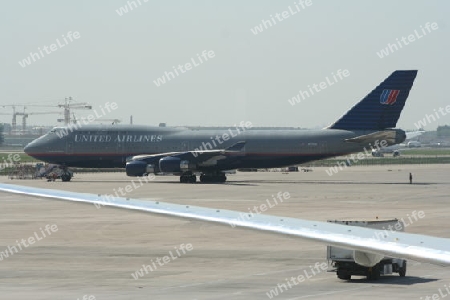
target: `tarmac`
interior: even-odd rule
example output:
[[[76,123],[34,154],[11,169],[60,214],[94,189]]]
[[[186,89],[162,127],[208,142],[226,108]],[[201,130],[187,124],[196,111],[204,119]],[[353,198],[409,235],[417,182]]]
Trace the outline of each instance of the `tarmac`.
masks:
[[[8,257],[3,256],[0,262],[0,299],[193,299],[435,299],[442,299],[450,295],[450,268],[409,261],[406,277],[402,278],[396,274],[382,277],[379,281],[369,281],[364,277],[354,277],[349,281],[339,280],[335,273],[324,271],[321,264],[326,262],[326,246],[316,242],[220,225],[153,215],[145,213],[64,201],[43,199],[0,192],[0,254],[11,250]],[[270,201],[273,205],[263,213],[312,220],[344,219],[403,218],[408,224],[406,232],[450,238],[449,226],[450,222],[450,168],[445,165],[401,165],[395,166],[349,167],[329,177],[325,168],[313,168],[311,172],[294,172],[287,174],[276,172],[237,173],[229,176],[226,184],[180,184],[177,176],[160,176],[142,183],[121,173],[102,173],[76,174],[71,182],[48,182],[44,180],[12,180],[0,176],[0,182],[102,195],[122,192],[127,197],[248,212]],[[304,274],[304,281],[288,285],[288,279]],[[289,194],[275,205],[272,198],[280,192]],[[422,210],[426,217],[415,220],[412,215]],[[30,236],[35,240],[27,246],[19,245],[22,239],[29,241]],[[409,184],[409,172],[413,172],[413,184]]]

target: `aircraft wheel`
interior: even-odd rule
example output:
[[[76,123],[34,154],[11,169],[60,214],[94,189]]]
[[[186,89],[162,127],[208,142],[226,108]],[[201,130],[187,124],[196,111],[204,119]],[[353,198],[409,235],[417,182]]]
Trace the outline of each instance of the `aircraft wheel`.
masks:
[[[369,280],[378,280],[380,277],[380,268],[379,264],[376,265],[368,269],[366,277]]]
[[[71,180],[71,176],[69,175],[64,174],[61,176],[61,180],[64,182],[69,182]]]
[[[223,174],[201,174],[200,178],[200,182],[205,183],[221,183],[225,182],[227,178],[226,178],[225,174],[221,173]]]
[[[400,277],[405,277],[406,273],[406,269],[407,265],[406,264],[406,260],[405,262],[404,260],[403,265],[399,270],[399,273]]]
[[[180,183],[195,183],[197,178],[196,179],[196,175],[181,175],[180,178]]]
[[[349,280],[351,279],[351,275],[345,274],[346,273],[342,274],[338,272],[337,277],[342,280]]]
[[[201,174],[200,178],[200,182],[205,183],[211,182],[211,178],[212,179],[210,175],[202,174]]]

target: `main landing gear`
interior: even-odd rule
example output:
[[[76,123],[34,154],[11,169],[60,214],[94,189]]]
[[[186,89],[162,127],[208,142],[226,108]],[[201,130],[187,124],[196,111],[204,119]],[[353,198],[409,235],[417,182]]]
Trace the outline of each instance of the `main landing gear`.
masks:
[[[219,173],[209,174],[201,174],[200,179],[201,182],[204,183],[224,183],[226,180],[227,179],[224,173],[220,172]]]
[[[200,182],[203,183],[224,183],[227,179],[224,173],[220,172],[216,173],[202,173],[200,176]],[[183,173],[180,177],[180,183],[196,183],[197,179],[196,175],[191,173],[192,172],[185,172],[187,173]]]
[[[189,173],[185,173],[180,176],[180,183],[195,183],[197,180],[197,178],[195,174]]]
[[[56,179],[60,179],[64,182],[69,182],[73,176],[73,172],[66,167],[67,166],[55,165],[51,165],[50,167],[45,170],[41,171],[40,170],[39,176],[44,177],[49,181],[55,181]]]

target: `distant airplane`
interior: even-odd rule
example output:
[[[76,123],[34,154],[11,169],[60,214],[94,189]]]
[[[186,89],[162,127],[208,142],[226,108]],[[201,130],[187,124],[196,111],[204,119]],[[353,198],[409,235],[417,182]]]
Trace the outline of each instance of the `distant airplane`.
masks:
[[[407,146],[410,148],[417,148],[421,147],[421,143],[418,141],[411,141],[407,143]]]
[[[383,154],[390,153],[392,153],[394,157],[399,156],[400,156],[400,150],[403,150],[408,148],[421,147],[421,143],[417,141],[411,141],[406,144],[405,143],[397,144],[385,147],[381,147],[380,149],[376,149],[372,150],[372,156],[377,157],[383,157]],[[406,132],[406,137],[405,142],[411,139],[418,137],[424,133],[426,131],[417,131],[413,132]]]
[[[415,138],[420,136],[424,133],[426,132],[424,131],[413,131],[411,132],[406,132],[406,140],[414,139]]]
[[[323,130],[261,130],[251,129],[251,122],[243,122],[227,130],[209,130],[168,127],[153,127],[130,125],[88,125],[74,128],[70,127],[53,128],[50,132],[27,145],[24,150],[29,155],[45,162],[73,167],[126,167],[127,176],[143,176],[152,173],[168,173],[180,176],[180,183],[195,182],[199,173],[201,182],[225,182],[226,178],[224,171],[242,168],[277,168],[359,152],[403,142],[406,136],[404,130],[394,129],[417,74],[417,70],[407,70],[394,72],[364,98],[333,124]],[[63,178],[67,182],[70,178]]]

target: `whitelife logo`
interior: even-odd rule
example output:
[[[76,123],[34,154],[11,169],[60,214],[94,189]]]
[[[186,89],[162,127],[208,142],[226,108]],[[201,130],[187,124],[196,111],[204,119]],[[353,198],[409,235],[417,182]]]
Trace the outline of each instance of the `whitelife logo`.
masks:
[[[418,30],[414,30],[414,34],[409,34],[407,37],[403,36],[400,39],[396,37],[396,42],[392,43],[394,44],[389,43],[386,45],[388,46],[376,53],[379,58],[383,58],[406,46],[415,41],[422,38],[433,31],[439,28],[436,22],[431,23],[427,22],[424,27],[420,26],[421,35]]]
[[[129,12],[133,11],[134,9],[139,7],[143,5],[143,3],[146,3],[150,1],[148,0],[138,0],[134,1],[127,1],[127,4],[115,10],[120,17]]]
[[[2,157],[3,163],[0,163],[0,171],[9,167],[11,167],[16,163],[18,163],[21,159],[20,155],[16,153],[17,154],[13,154],[9,153],[7,159],[4,158],[6,157]]]
[[[256,213],[256,215],[266,212],[267,210],[279,205],[279,200],[281,204],[285,200],[287,200],[291,198],[291,196],[289,192],[283,192],[281,191],[277,193],[276,198],[274,194],[272,197],[273,202],[272,202],[268,199],[266,199],[267,206],[265,203],[264,205],[264,203],[258,206],[254,206],[253,209],[249,208],[248,209],[249,213],[240,213],[238,218],[231,220],[229,223],[233,228],[240,224],[239,223],[247,221],[254,217]]]
[[[204,142],[192,152],[193,156],[196,157],[200,154],[202,154],[206,151],[215,149],[226,141],[241,134],[246,132],[246,130],[252,128],[253,124],[249,121],[245,122],[246,121],[241,121],[239,125],[234,124],[236,131],[234,135],[232,128],[228,129],[229,134],[226,132],[221,135],[217,135],[214,137],[210,137],[212,144],[209,142]]]
[[[70,31],[65,35],[62,35],[62,41],[60,41],[59,37],[57,40],[56,38],[56,43],[51,44],[50,46],[44,45],[42,48],[38,47],[38,53],[36,52],[30,52],[30,55],[21,61],[18,62],[21,67],[24,68],[29,65],[31,65],[31,63],[41,59],[42,58],[46,55],[48,55],[64,47],[75,40],[79,39],[81,34],[77,31],[74,32]],[[45,55],[43,54],[46,53]]]
[[[316,93],[318,93],[323,90],[335,84],[349,76],[350,76],[350,72],[346,69],[342,70],[340,69],[336,71],[336,75],[333,71],[331,74],[332,78],[331,80],[328,76],[325,77],[325,81],[319,83],[315,83],[311,85],[308,85],[308,89],[304,91],[300,89],[298,94],[287,101],[293,106],[298,103],[312,96]]]
[[[190,62],[188,62],[183,65],[179,64],[177,67],[173,66],[173,72],[171,71],[167,72],[167,70],[162,77],[160,77],[153,81],[156,86],[159,87],[163,84],[165,84],[167,78],[167,82],[171,80],[192,69],[192,67],[196,67],[199,66],[210,59],[214,58],[215,54],[213,50],[202,50],[204,51],[200,54],[197,53],[197,59],[193,58],[191,58]]]
[[[104,106],[99,105],[100,111],[101,109],[101,114],[98,113],[96,109],[94,109],[94,114],[90,114],[86,119],[81,119],[81,122],[80,122],[69,124],[65,127],[60,129],[61,130],[56,131],[56,134],[60,139],[66,136],[70,133],[81,128],[83,125],[87,125],[93,122],[97,119],[99,119],[105,116],[118,108],[118,106],[116,102],[106,102]]]
[[[288,10],[284,11],[281,13],[276,13],[275,16],[271,15],[269,20],[262,20],[260,24],[249,30],[255,35],[259,33],[261,33],[265,30],[277,24],[277,21],[280,22],[294,15],[295,15],[304,10],[308,7],[312,5],[312,1],[310,0],[299,0],[298,2],[294,2],[294,8],[290,6],[288,6]]]
[[[8,246],[6,250],[2,252],[0,252],[0,261],[2,261],[7,258],[11,255],[12,256],[20,251],[21,251],[30,246],[50,235],[58,231],[58,228],[56,224],[52,224],[52,225],[47,224],[44,229],[40,228],[40,234],[37,233],[39,232],[34,232],[34,236],[31,236],[26,239],[21,239],[21,241],[16,240],[17,246]]]
[[[424,118],[416,123],[414,123],[414,125],[417,129],[421,129],[430,124],[433,122],[435,122],[441,118],[441,116],[444,117],[449,114],[450,114],[450,105],[448,105],[445,107],[445,111],[444,112],[444,108],[440,107],[437,112],[435,108],[434,111],[434,115],[432,114],[426,114]],[[439,110],[439,114],[438,112]]]
[[[372,152],[369,152],[364,146],[363,151],[365,152],[360,152],[356,154],[351,154],[346,160],[337,162],[335,167],[331,167],[326,170],[325,170],[329,177],[330,176],[331,176],[338,173],[338,172],[343,170],[349,166],[372,155]],[[380,140],[382,141],[376,140],[373,146],[369,142],[369,147],[373,148],[372,149],[372,150],[379,151],[380,149],[388,146],[388,142],[385,140]]]
[[[291,289],[300,284],[306,281],[323,272],[327,271],[328,267],[327,263],[323,262],[324,263],[316,262],[314,266],[309,266],[310,272],[306,269],[304,271],[304,275],[301,274],[296,277],[292,276],[290,279],[286,278],[285,280],[286,284],[280,283],[273,289],[266,293],[269,299],[271,299],[290,289]]]
[[[130,275],[136,280],[142,277],[150,272],[156,271],[158,268],[158,266],[161,267],[181,257],[181,256],[194,249],[192,244],[188,243],[189,244],[182,244],[178,247],[174,247],[176,254],[175,256],[172,252],[173,251],[169,251],[170,256],[167,255],[161,258],[162,257],[157,257],[156,260],[156,264],[155,261],[151,260],[151,265],[142,265],[142,268]],[[181,251],[182,253],[179,252]]]

